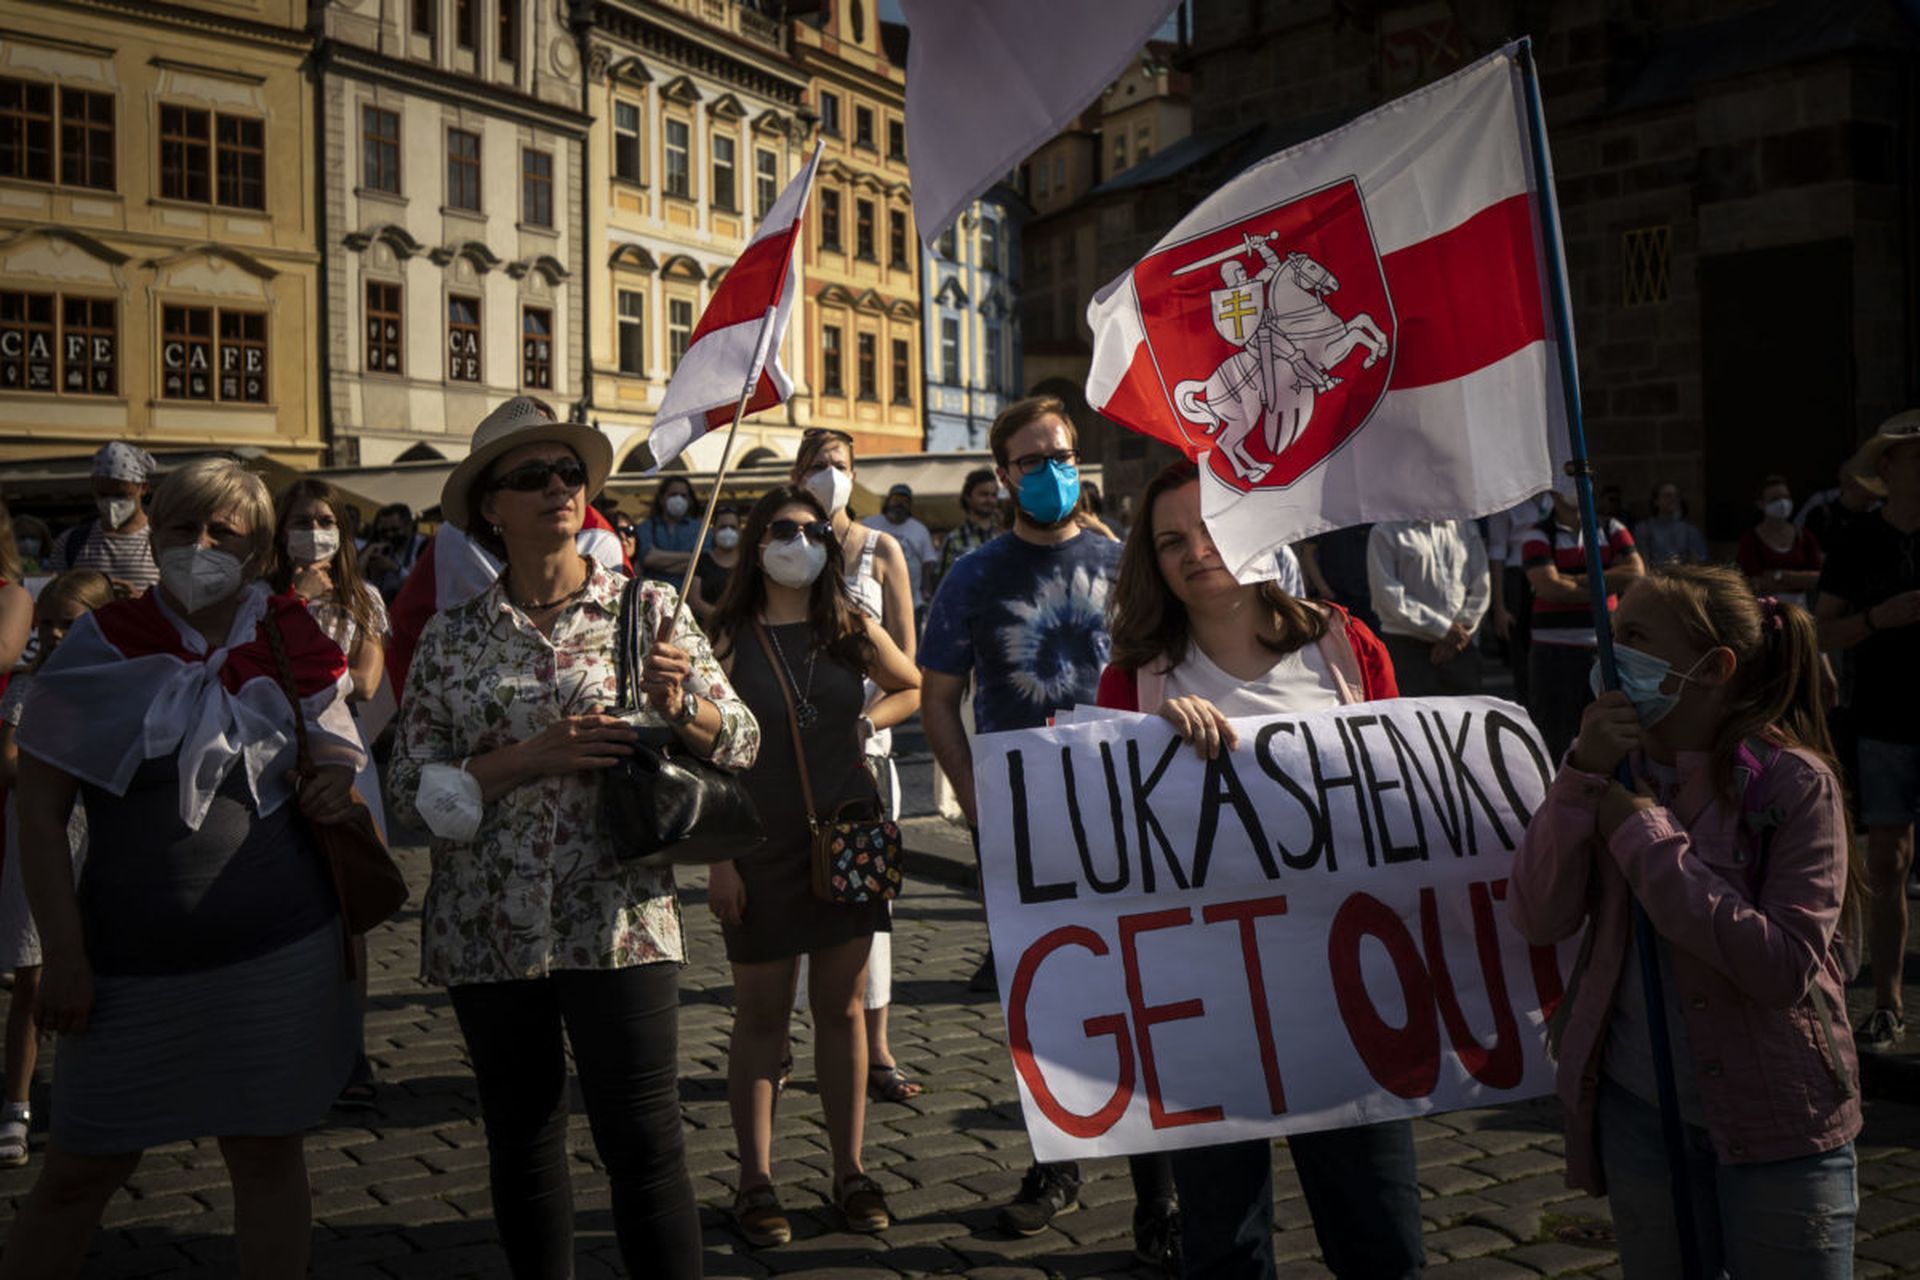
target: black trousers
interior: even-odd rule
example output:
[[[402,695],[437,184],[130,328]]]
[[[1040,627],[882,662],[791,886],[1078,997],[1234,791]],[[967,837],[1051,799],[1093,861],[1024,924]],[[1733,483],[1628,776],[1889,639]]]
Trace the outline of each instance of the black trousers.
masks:
[[[542,979],[454,986],[449,993],[475,1071],[489,1151],[491,1196],[497,1225],[514,1280],[568,1280],[573,1274],[573,1211],[567,1149],[567,1043],[571,1045],[596,1149],[608,1173],[616,1237],[628,1274],[671,1280],[698,1280],[702,1273],[700,1221],[685,1163],[677,1073],[678,964],[665,962],[612,970],[559,970]]]

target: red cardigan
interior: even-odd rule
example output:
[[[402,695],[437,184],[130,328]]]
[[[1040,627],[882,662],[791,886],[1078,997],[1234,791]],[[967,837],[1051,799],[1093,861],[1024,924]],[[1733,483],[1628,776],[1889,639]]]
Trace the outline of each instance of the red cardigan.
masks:
[[[1329,636],[1343,636],[1350,648],[1358,676],[1363,702],[1398,697],[1398,689],[1390,657],[1382,641],[1362,622],[1337,605],[1326,602],[1314,602],[1329,613]],[[1108,665],[1100,679],[1096,701],[1103,708],[1139,712],[1138,669]]]

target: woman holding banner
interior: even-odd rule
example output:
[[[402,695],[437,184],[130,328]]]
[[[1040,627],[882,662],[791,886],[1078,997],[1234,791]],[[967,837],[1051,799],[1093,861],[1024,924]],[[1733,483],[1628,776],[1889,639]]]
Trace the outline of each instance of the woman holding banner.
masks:
[[[1703,1274],[1829,1280],[1850,1276],[1857,1197],[1853,1140],[1861,1128],[1857,1057],[1846,1027],[1844,986],[1856,955],[1861,879],[1851,868],[1848,817],[1824,719],[1814,623],[1800,607],[1753,595],[1741,573],[1726,566],[1657,567],[1625,594],[1614,621],[1621,690],[1598,695],[1514,858],[1509,905],[1518,930],[1533,944],[1549,946],[1586,929],[1586,943],[1550,1029],[1567,1121],[1568,1183],[1611,1198],[1623,1269],[1628,1277],[1679,1275],[1681,1258],[1656,1083],[1658,1066],[1628,908],[1638,898],[1657,932],[1677,1101],[1687,1136],[1687,1177]],[[1630,756],[1640,785],[1629,791],[1613,775]]]
[[[1398,695],[1392,666],[1382,643],[1366,626],[1335,605],[1297,600],[1271,584],[1243,585],[1227,570],[1202,519],[1196,465],[1179,461],[1150,481],[1138,507],[1141,517],[1127,539],[1110,614],[1112,661],[1100,682],[1099,705],[1121,710],[1157,712],[1205,757],[1237,745],[1231,718],[1304,712]],[[1343,1280],[1397,1280],[1419,1276],[1425,1267],[1411,1122],[1395,1121],[1291,1136],[1289,1144],[1326,1265]],[[1184,1273],[1188,1280],[1266,1277],[1274,1274],[1271,1150],[1267,1140],[1174,1152],[1173,1163],[1183,1217]]]

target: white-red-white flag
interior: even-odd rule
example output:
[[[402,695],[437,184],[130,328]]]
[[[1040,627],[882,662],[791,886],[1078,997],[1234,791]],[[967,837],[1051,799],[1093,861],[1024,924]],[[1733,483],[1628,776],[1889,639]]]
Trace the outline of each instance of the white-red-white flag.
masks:
[[[910,35],[906,84],[906,117],[915,219],[922,239],[929,247],[966,207],[1062,129],[1119,77],[1177,6],[1174,0],[901,0]]]
[[[1556,341],[1546,283],[1546,242],[1537,196],[1552,174],[1535,172],[1527,125],[1527,91],[1514,44],[1334,131],[1256,163],[1193,210],[1141,262],[1097,293],[1087,312],[1096,343],[1086,390],[1091,406],[1117,422],[1175,445],[1201,463],[1203,514],[1227,564],[1244,579],[1262,577],[1277,547],[1320,531],[1376,520],[1475,516],[1500,510],[1551,486],[1567,437]]]
[[[749,414],[782,404],[790,396],[793,384],[779,362],[779,349],[799,287],[796,247],[805,228],[805,213],[822,151],[818,145],[805,166],[775,201],[755,234],[713,294],[666,389],[645,447],[645,473],[653,474],[704,433],[731,423],[745,387],[755,385],[745,411]]]

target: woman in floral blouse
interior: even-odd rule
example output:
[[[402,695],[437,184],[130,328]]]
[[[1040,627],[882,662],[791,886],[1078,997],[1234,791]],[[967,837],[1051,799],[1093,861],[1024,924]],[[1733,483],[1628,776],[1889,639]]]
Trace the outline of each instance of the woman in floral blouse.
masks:
[[[517,1280],[571,1276],[573,1253],[563,1029],[572,1049],[598,1152],[609,1173],[616,1232],[626,1267],[635,1276],[699,1277],[700,1225],[684,1160],[677,1083],[677,982],[685,951],[671,872],[619,862],[597,819],[600,772],[631,752],[634,728],[604,711],[616,703],[615,630],[623,579],[578,554],[574,543],[586,506],[612,469],[610,445],[593,428],[555,422],[544,403],[516,397],[479,424],[469,457],[449,476],[441,501],[446,518],[506,562],[501,578],[478,599],[435,615],[422,634],[410,669],[389,781],[395,812],[420,812],[433,830],[432,876],[423,907],[422,977],[447,986],[474,1066],[488,1138],[492,1200],[503,1245]],[[642,723],[673,725],[691,749],[736,769],[753,763],[759,727],[727,683],[690,614],[682,613],[670,638],[650,645],[641,675]],[[674,589],[651,581],[642,585],[641,625],[654,637],[675,612]]]

